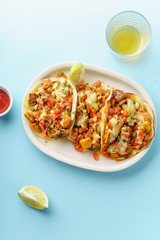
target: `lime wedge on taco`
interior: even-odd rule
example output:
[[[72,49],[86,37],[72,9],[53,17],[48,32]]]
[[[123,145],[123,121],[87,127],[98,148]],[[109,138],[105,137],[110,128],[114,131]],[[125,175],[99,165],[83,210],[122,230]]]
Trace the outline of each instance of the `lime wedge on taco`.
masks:
[[[82,63],[78,63],[74,65],[73,65],[70,70],[69,75],[70,80],[73,84],[77,85],[84,84],[84,65]]]

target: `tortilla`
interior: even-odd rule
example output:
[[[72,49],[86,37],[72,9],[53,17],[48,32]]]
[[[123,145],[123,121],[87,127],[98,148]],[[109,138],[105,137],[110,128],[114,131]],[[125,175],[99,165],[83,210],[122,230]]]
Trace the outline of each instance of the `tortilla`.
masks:
[[[104,118],[105,120],[107,116],[106,105],[107,101],[110,99],[112,90],[102,82],[100,81],[96,81],[98,82],[91,83],[81,84],[77,86],[78,103],[75,121],[75,124],[70,134],[69,138],[72,142],[74,146],[75,150],[82,152],[87,150],[89,149],[91,150],[100,148],[101,144],[101,135],[104,129]]]
[[[107,101],[108,107],[107,105],[108,111],[108,116],[104,124],[104,131],[102,135],[102,139],[101,150],[102,155],[112,159],[121,160],[132,157],[141,151],[149,145],[154,136],[154,115],[152,110],[148,103],[144,100],[136,95],[131,93],[126,93],[121,90],[115,89],[114,88],[111,99],[108,103]]]
[[[75,88],[68,78],[64,73],[59,73],[56,77],[50,78],[46,78],[39,81],[29,91],[25,97],[24,101],[24,105],[25,115],[34,133],[38,136],[47,140],[53,140],[62,139],[69,136],[69,134],[74,125],[77,103],[77,93]]]

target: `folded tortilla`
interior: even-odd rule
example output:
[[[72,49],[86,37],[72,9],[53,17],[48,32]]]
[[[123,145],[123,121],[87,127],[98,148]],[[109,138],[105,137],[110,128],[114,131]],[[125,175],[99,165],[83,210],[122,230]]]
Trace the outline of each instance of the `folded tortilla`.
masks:
[[[75,88],[68,78],[64,73],[59,73],[56,77],[43,79],[37,82],[32,89],[31,88],[25,97],[24,104],[25,116],[29,122],[30,126],[36,135],[40,137],[45,139],[52,140],[62,139],[68,136],[70,132],[74,125],[77,103],[77,93]]]
[[[104,130],[102,136],[101,151],[102,155],[112,159],[121,160],[132,157],[141,151],[149,145],[154,136],[154,115],[152,110],[148,103],[143,99],[134,94],[130,93],[126,93],[118,89],[114,89],[110,101],[107,102],[107,113],[108,111],[107,117],[104,123]]]

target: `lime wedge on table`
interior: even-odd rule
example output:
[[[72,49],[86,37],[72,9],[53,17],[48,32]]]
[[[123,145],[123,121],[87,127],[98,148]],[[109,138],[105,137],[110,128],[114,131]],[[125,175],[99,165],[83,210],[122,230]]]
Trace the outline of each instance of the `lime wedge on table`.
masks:
[[[22,201],[31,207],[38,209],[44,209],[48,208],[48,198],[47,196],[43,191],[36,187],[32,186],[25,186],[21,188],[18,192],[18,194]]]
[[[74,65],[73,65],[70,70],[69,75],[69,77],[72,83],[76,85],[83,84],[84,84],[84,65],[82,63],[78,63]]]

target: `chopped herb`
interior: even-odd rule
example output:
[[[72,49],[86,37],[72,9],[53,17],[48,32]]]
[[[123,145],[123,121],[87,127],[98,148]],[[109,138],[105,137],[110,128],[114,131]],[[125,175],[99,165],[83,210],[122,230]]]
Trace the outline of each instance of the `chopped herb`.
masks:
[[[121,139],[121,138],[118,134],[117,139],[119,143]]]
[[[63,83],[65,85],[67,81],[66,78]]]
[[[96,145],[92,145],[92,149],[96,148]]]
[[[64,135],[61,133],[57,135],[53,138],[57,140],[58,139],[62,137]]]
[[[65,110],[68,115],[70,116],[71,114],[71,112],[66,109],[67,110]]]
[[[71,85],[69,84],[65,84],[65,87],[71,88]]]
[[[126,142],[125,138],[124,140],[123,138],[123,142]]]
[[[83,109],[83,113],[86,113],[88,111],[85,109]]]
[[[62,94],[66,95],[66,91],[67,90],[63,89],[61,90]]]

